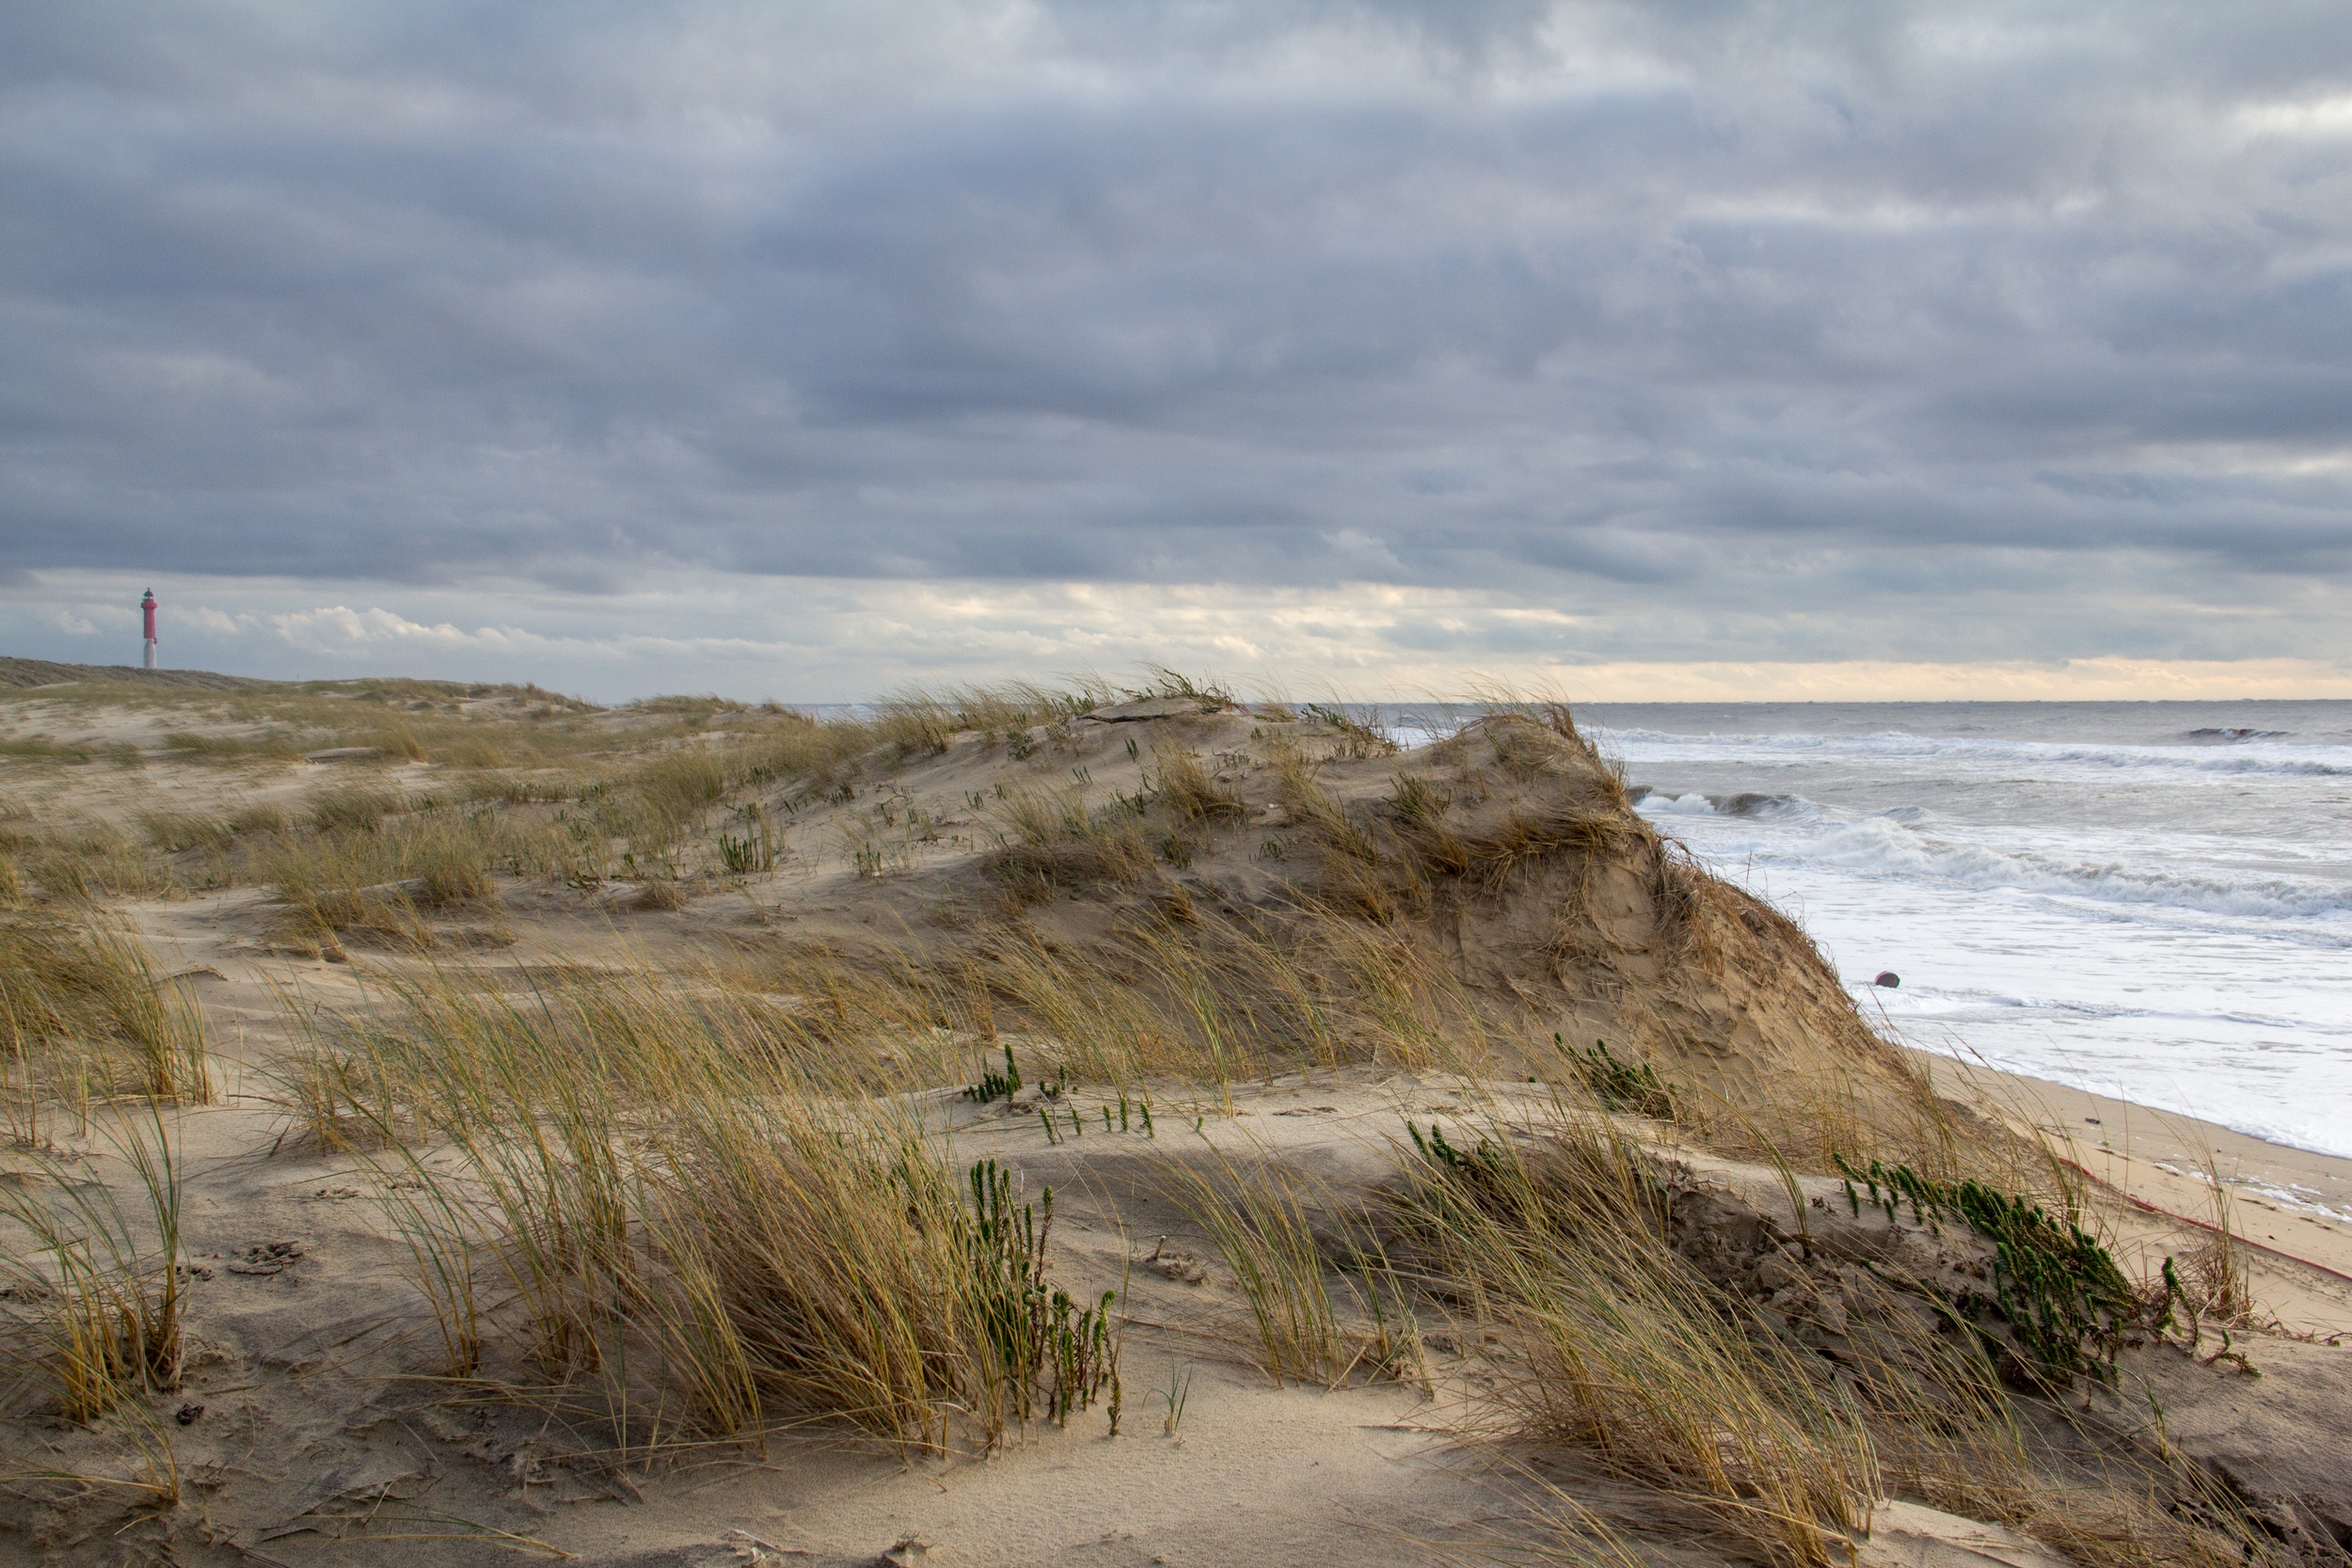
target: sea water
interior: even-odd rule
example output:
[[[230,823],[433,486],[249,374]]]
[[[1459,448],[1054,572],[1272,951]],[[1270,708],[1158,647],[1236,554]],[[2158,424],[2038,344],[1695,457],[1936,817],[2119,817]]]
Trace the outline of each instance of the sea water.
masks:
[[[1624,765],[1643,815],[1718,873],[1771,902],[1805,927],[1874,1021],[1913,1045],[2223,1123],[2253,1136],[2352,1157],[2352,702],[2233,703],[1593,705],[1577,709],[1587,735]]]

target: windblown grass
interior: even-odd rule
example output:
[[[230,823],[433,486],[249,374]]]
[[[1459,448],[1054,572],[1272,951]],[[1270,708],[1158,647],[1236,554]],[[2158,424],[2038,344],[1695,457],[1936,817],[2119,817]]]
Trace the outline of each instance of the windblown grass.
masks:
[[[1008,793],[997,810],[1004,828],[993,865],[1016,901],[1037,902],[1058,891],[1083,889],[1102,882],[1131,889],[1158,879],[1156,858],[1138,809],[1129,800],[1089,807],[1082,788],[1074,785],[1057,790],[1017,788]]]
[[[127,1094],[185,1103],[208,1103],[213,1096],[207,1032],[199,1007],[158,972],[136,939],[105,923],[86,924],[29,913],[0,920],[0,1061],[12,1085],[10,1116],[20,1137],[31,1139],[41,1099],[61,1095],[76,1102]]]
[[[498,838],[490,820],[445,809],[378,820],[380,826],[334,828],[272,844],[256,856],[255,870],[259,879],[274,883],[302,934],[322,938],[360,935],[395,947],[426,948],[437,943],[425,917],[432,912],[468,911],[494,918],[500,903],[491,873]]]
[[[876,1097],[795,1051],[767,1007],[714,989],[691,1001],[650,974],[577,976],[517,1000],[444,974],[396,989],[397,1017],[323,1046],[324,1069],[342,1075],[332,1099],[360,1106],[385,1142],[408,1153],[377,1161],[421,1189],[396,1212],[441,1330],[450,1372],[474,1371],[504,1322],[479,1300],[482,1271],[494,1270],[511,1289],[522,1347],[534,1374],[624,1423],[641,1412],[645,1441],[688,1433],[756,1440],[780,1420],[834,1419],[914,1448],[990,1447],[1037,1417],[1064,1421],[1107,1391],[1117,1411],[1116,1345],[1105,1302],[1083,1305],[1053,1287],[1044,1269],[1051,1196],[1025,1203],[993,1168],[960,1174],[906,1102]]]
[[[1613,1119],[1559,1104],[1524,1121],[1489,1123],[1474,1133],[1415,1129],[1393,1202],[1392,1264],[1458,1324],[1463,1343],[1486,1345],[1470,1421],[1495,1438],[1562,1446],[1651,1492],[1668,1510],[1768,1560],[1813,1565],[1846,1560],[1849,1533],[1867,1525],[1871,1500],[1891,1491],[2026,1530],[2088,1563],[2151,1568],[2162,1563],[2221,1564],[2260,1549],[2260,1536],[2198,1471],[2156,1456],[2103,1460],[2098,1440],[2068,1443],[2065,1408],[2047,1402],[2027,1420],[1973,1335],[1941,1332],[1953,1322],[1930,1285],[1880,1266],[1838,1320],[1844,1343],[1835,1363],[1819,1356],[1747,1298],[1698,1269],[1678,1245],[1671,1173]],[[1586,1553],[1617,1538],[1588,1519],[1559,1522]]]
[[[41,1149],[24,1153],[32,1180],[0,1182],[0,1219],[13,1224],[24,1242],[0,1250],[0,1268],[12,1283],[4,1347],[50,1389],[57,1411],[69,1421],[90,1422],[147,1389],[174,1389],[180,1378],[183,1290],[179,1264],[182,1175],[173,1135],[157,1102],[148,1100],[137,1109],[94,1122],[100,1148],[121,1161],[143,1208],[127,1212],[111,1182],[90,1180],[80,1164]]]
[[[1589,1451],[1608,1469],[1699,1507],[1725,1532],[1777,1560],[1814,1565],[1831,1561],[1831,1532],[1859,1528],[1879,1487],[1872,1448],[1855,1412],[1823,1397],[1800,1366],[1797,1351],[1765,1331],[1673,1250],[1666,1234],[1666,1199],[1642,1154],[1607,1122],[1568,1113],[1557,1118],[1539,1146],[1489,1134],[1466,1152],[1439,1143],[1447,1157],[1405,1160],[1399,1209],[1406,1258],[1418,1256],[1421,1283],[1452,1298],[1481,1338],[1501,1340],[1510,1354],[1492,1360],[1494,1410],[1510,1431]]]
[[[1387,1378],[1426,1375],[1414,1314],[1367,1218],[1316,1182],[1266,1150],[1240,1163],[1213,1148],[1204,1159],[1174,1153],[1162,1159],[1160,1180],[1216,1246],[1234,1276],[1249,1314],[1260,1368],[1273,1380],[1333,1388],[1354,1377]]]

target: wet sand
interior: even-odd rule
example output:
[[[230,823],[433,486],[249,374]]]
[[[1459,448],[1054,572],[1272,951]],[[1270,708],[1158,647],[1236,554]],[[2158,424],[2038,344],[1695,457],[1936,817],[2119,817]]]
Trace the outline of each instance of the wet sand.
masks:
[[[2291,1331],[2352,1337],[2352,1161],[2259,1140],[2220,1126],[2068,1086],[1920,1053],[1942,1084],[1966,1083],[2006,1109],[2019,1123],[2047,1133],[2089,1175],[2113,1192],[2178,1218],[2214,1227],[2226,1215],[2233,1233],[2247,1241],[2255,1297]],[[2109,1219],[2127,1249],[2178,1245],[2153,1215],[2120,1204]]]

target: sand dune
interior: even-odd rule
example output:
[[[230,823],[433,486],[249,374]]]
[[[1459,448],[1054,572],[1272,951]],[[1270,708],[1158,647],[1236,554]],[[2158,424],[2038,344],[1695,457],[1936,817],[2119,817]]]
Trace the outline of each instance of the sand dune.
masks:
[[[1342,713],[1245,704],[1172,680],[1143,693],[961,692],[838,724],[703,701],[605,711],[516,689],[396,686],[115,693],[87,677],[10,699],[7,815],[10,1154],[12,1346],[0,1550],[31,1561],[1219,1563],[1485,1560],[1983,1562],[2339,1561],[2352,1538],[2352,1489],[2330,1459],[2352,1411],[2344,1167],[2066,1092],[1926,1063],[1874,1035],[1796,926],[1679,856],[1559,710],[1505,705],[1410,753]],[[1035,1256],[986,1225],[976,1166],[1051,1226]],[[159,1236],[133,1157],[161,1137],[178,1172],[177,1236]],[[154,1305],[170,1283],[177,1345],[78,1303]],[[1104,1366],[1061,1332],[1108,1291]]]

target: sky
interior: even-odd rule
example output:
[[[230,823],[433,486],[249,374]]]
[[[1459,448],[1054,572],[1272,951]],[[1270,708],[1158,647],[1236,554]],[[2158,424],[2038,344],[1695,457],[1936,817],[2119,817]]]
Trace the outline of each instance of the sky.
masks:
[[[0,8],[0,652],[90,662],[135,661],[139,591],[162,600],[165,663],[299,678],[382,673],[524,681],[609,700],[678,689],[828,702],[926,684],[1171,666],[1299,693],[1411,698],[1506,682],[1590,699],[2352,695],[2352,32],[2337,4],[1991,4],[1313,0],[712,3],[27,0]]]

